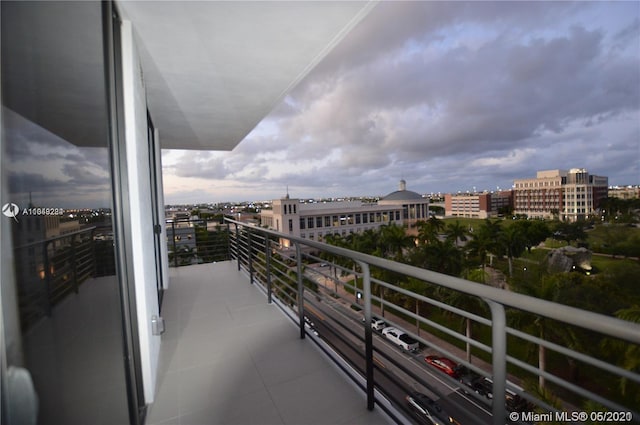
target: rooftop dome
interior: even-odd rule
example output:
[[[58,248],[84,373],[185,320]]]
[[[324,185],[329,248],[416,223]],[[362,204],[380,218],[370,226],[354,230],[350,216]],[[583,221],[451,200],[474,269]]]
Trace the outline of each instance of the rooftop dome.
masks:
[[[406,190],[406,181],[401,179],[399,186],[399,190],[393,192],[382,198],[381,201],[402,201],[406,200],[408,201],[421,200],[424,198],[419,194],[412,191]]]

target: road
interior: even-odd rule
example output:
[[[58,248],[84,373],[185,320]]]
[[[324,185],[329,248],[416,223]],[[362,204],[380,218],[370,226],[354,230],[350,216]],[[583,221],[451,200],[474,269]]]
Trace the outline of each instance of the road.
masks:
[[[424,357],[435,352],[428,350],[418,354],[403,352],[374,330],[374,377],[377,388],[406,413],[408,417],[412,417],[411,411],[407,410],[405,396],[413,391],[418,391],[426,394],[437,402],[447,414],[461,424],[491,424],[492,419],[488,405],[465,394],[458,382],[430,366],[424,361]],[[363,325],[358,314],[337,302],[310,300],[305,302],[305,313],[313,323],[320,336],[337,351],[355,368],[364,374],[365,364],[364,358]],[[354,331],[359,338],[348,331]],[[396,365],[401,365],[404,369]]]

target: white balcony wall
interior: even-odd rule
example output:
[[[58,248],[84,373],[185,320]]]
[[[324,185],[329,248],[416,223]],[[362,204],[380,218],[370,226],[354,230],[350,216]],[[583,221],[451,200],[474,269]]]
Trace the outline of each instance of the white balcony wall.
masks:
[[[153,335],[151,317],[159,314],[156,281],[153,223],[151,208],[151,191],[148,135],[147,130],[147,101],[139,54],[135,44],[132,25],[130,21],[123,21],[121,31],[122,47],[122,71],[123,91],[126,163],[124,180],[128,189],[128,211],[131,228],[131,256],[133,263],[126,266],[133,269],[135,291],[142,374],[145,402],[150,404],[154,400],[160,345],[160,336]]]

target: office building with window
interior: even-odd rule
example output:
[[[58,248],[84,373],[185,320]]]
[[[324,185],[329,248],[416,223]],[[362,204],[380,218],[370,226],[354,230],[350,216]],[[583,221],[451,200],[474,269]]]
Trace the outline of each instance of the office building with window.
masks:
[[[472,193],[445,194],[445,216],[450,217],[455,217],[478,218],[482,219],[500,216],[501,211],[510,211],[513,207],[513,191],[507,191]]]
[[[319,241],[323,241],[326,235],[357,233],[391,224],[408,227],[420,220],[426,220],[428,216],[428,208],[429,200],[415,192],[406,189],[406,182],[402,179],[398,190],[389,194],[376,202],[347,201],[329,202],[303,202],[299,199],[292,199],[287,196],[281,199],[272,200],[272,210],[262,210],[261,215],[261,225],[290,235]]]
[[[608,177],[592,175],[586,170],[581,168],[567,170],[553,170],[539,171],[535,178],[514,180],[514,213],[527,215],[532,218],[551,218],[556,217],[564,221],[573,221],[587,219],[598,209],[600,201],[608,196]]]

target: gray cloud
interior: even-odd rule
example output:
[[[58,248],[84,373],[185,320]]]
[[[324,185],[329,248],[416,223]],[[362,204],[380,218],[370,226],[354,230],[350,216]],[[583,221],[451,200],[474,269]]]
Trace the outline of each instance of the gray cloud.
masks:
[[[233,180],[248,185],[253,181],[263,191],[282,192],[281,187],[294,182],[308,196],[322,196],[331,191],[354,194],[382,194],[395,190],[398,179],[405,178],[416,191],[454,191],[475,186],[479,188],[510,187],[514,179],[529,176],[542,169],[584,167],[594,174],[609,175],[613,184],[640,183],[637,158],[640,141],[640,18],[637,7],[629,3],[507,2],[382,2],[238,147],[227,156],[201,160],[185,157],[170,170],[178,175]]]

